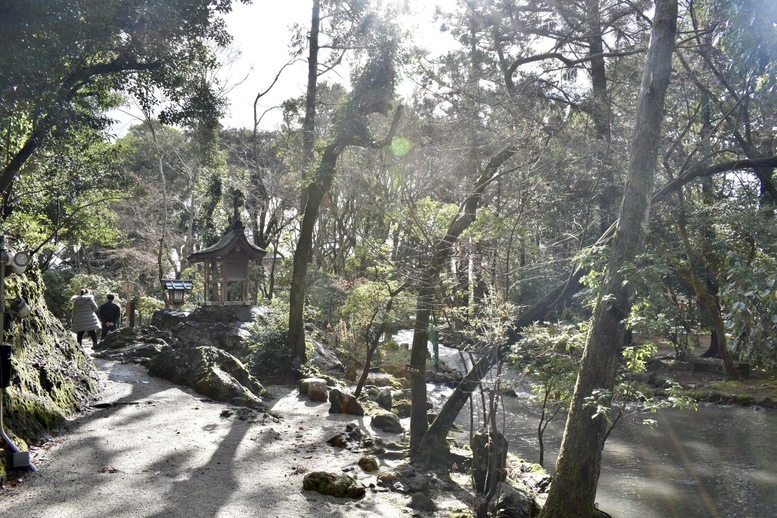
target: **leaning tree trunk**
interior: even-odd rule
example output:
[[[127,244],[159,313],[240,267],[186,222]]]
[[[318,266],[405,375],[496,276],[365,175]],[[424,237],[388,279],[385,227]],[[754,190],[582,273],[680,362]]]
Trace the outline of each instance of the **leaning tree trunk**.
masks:
[[[414,461],[423,460],[421,445],[428,428],[426,401],[426,382],[425,378],[429,323],[431,318],[435,293],[437,288],[439,277],[450,256],[454,245],[465,230],[475,221],[477,209],[484,191],[495,180],[500,167],[518,152],[516,147],[508,146],[495,155],[491,157],[462,205],[462,209],[455,220],[450,223],[445,235],[434,246],[428,268],[423,272],[421,282],[418,290],[413,341],[411,347],[411,355],[409,367],[411,390],[410,455]]]
[[[333,181],[339,156],[349,145],[375,149],[383,148],[391,143],[403,110],[401,105],[397,107],[388,135],[383,140],[375,140],[370,133],[367,121],[368,115],[376,113],[387,115],[391,107],[394,89],[393,46],[387,43],[383,54],[375,57],[365,69],[357,80],[350,98],[338,111],[336,118],[336,132],[331,144],[326,147],[320,164],[309,188],[300,234],[294,255],[290,297],[289,325],[286,343],[289,355],[289,368],[306,361],[304,321],[304,290],[308,264],[312,248],[314,230],[319,208]]]
[[[483,378],[496,363],[499,357],[498,349],[490,348],[487,353],[480,357],[457,385],[452,394],[448,397],[440,411],[426,432],[421,442],[418,458],[425,463],[436,465],[445,465],[449,459],[449,450],[446,438],[460,412]],[[514,343],[523,328],[539,320],[558,303],[578,291],[582,287],[579,282],[586,270],[576,269],[568,279],[550,292],[539,302],[516,319],[513,324],[513,329],[508,339]]]
[[[634,260],[641,249],[646,233],[652,186],[657,160],[665,96],[671,73],[671,59],[675,44],[677,13],[677,0],[657,0],[652,35],[644,72],[630,153],[626,184],[616,231],[600,297],[596,307],[571,405],[553,482],[541,518],[590,518],[593,514],[601,461],[601,453],[607,426],[605,416],[597,412],[597,405],[608,407],[611,403],[619,354],[625,334],[623,320],[630,313],[629,296],[625,286],[624,267]]]

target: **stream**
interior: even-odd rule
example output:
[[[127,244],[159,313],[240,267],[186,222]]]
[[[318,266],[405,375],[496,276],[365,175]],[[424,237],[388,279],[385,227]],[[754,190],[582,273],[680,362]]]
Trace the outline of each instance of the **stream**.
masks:
[[[668,409],[652,414],[631,415],[618,424],[605,445],[596,501],[601,509],[616,518],[766,518],[777,516],[777,410],[761,408],[700,404],[697,411]],[[528,393],[520,391],[520,383],[516,388],[519,397],[503,397],[503,414],[500,418],[513,454],[536,463],[539,453],[536,431],[540,412],[527,399]],[[565,416],[559,415],[545,431],[546,469],[552,473],[563,433]],[[458,351],[440,345],[440,358],[452,367],[461,368]],[[451,389],[429,384],[429,396],[436,405],[444,401]],[[469,406],[465,406],[456,423],[469,428]],[[641,423],[645,417],[659,422],[655,428]]]

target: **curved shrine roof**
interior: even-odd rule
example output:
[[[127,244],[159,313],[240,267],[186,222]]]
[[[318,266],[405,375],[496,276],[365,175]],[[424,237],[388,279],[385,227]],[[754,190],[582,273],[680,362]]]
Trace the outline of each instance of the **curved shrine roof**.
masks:
[[[189,263],[194,263],[222,257],[228,254],[237,254],[245,256],[249,260],[258,260],[262,258],[266,255],[266,251],[250,242],[245,235],[243,226],[240,220],[236,220],[229,226],[219,242],[212,246],[191,254],[188,258]]]

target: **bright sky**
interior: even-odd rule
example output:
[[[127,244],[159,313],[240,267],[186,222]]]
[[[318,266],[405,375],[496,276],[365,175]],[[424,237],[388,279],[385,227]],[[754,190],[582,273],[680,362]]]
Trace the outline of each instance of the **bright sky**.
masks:
[[[231,103],[227,117],[222,123],[225,127],[248,128],[253,127],[253,104],[257,94],[266,90],[280,70],[289,60],[288,44],[291,36],[291,27],[294,23],[309,24],[312,2],[308,0],[283,0],[270,2],[255,1],[251,6],[235,2],[234,9],[226,18],[228,29],[234,39],[233,46],[240,51],[240,56],[233,66],[223,70],[221,76],[230,90],[229,96]],[[303,59],[293,65],[286,68],[273,88],[260,102],[258,109],[259,117],[267,109],[278,105],[286,99],[305,94],[306,65]],[[271,130],[280,123],[280,110],[274,110],[267,113],[262,120],[261,127]]]
[[[312,7],[312,0],[255,0],[251,6],[233,1],[233,11],[226,16],[228,30],[233,36],[233,47],[241,52],[232,65],[221,70],[219,76],[227,89],[230,105],[221,125],[227,128],[253,128],[253,104],[258,93],[266,91],[280,70],[290,59],[288,46],[292,35],[291,25],[298,23],[307,29],[309,25]],[[257,107],[257,114],[261,118],[260,128],[267,130],[277,129],[281,122],[281,111],[273,108],[290,98],[299,97],[305,94],[307,75],[306,52],[297,62],[285,69],[271,91],[262,97]],[[450,34],[442,34],[431,24],[435,5],[444,5],[448,11],[455,5],[456,0],[403,0],[409,4],[411,15],[400,21],[404,27],[411,29],[418,39],[417,44],[430,48],[435,52],[442,52],[453,44]],[[130,109],[111,114],[120,121],[113,129],[120,135],[126,132],[128,127],[139,122]],[[339,81],[336,72],[331,72],[323,79],[333,82]],[[343,69],[339,72],[346,75],[343,79],[347,81],[347,71]]]
[[[288,46],[291,36],[291,27],[295,22],[309,28],[312,5],[312,0],[283,0],[276,2],[255,0],[251,6],[235,2],[233,11],[226,17],[228,28],[234,39],[234,46],[241,50],[241,58],[229,69],[225,69],[221,76],[231,88],[229,95],[231,103],[227,118],[221,122],[225,127],[240,128],[251,128],[253,124],[253,104],[257,94],[266,90],[280,70],[289,60]],[[261,98],[257,111],[258,116],[287,99],[304,95],[306,89],[307,73],[306,53],[298,62],[284,70],[279,80],[269,93]],[[418,24],[418,29],[413,33],[421,35],[422,43],[438,51],[452,44],[451,35],[441,34],[430,24],[436,4],[453,5],[456,0],[407,0],[414,15],[408,17],[407,24]],[[281,110],[273,109],[265,114],[259,126],[264,129],[275,129],[281,122]],[[333,82],[338,81],[338,76],[331,72],[325,79]]]

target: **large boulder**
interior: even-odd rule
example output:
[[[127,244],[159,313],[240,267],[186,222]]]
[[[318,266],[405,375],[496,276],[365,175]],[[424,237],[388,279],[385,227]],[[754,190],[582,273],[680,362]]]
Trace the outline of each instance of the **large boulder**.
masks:
[[[378,387],[387,387],[391,389],[404,389],[407,384],[405,379],[394,376],[390,374],[375,372],[370,372],[367,377],[366,384]]]
[[[210,306],[199,308],[190,313],[177,310],[159,310],[154,313],[151,324],[163,331],[169,331],[187,348],[203,346],[215,346],[236,356],[244,357],[249,351],[252,346],[257,324],[268,309],[260,306]]]
[[[397,415],[391,412],[384,410],[378,410],[372,417],[371,422],[371,426],[376,429],[389,433],[402,433],[404,429]]]
[[[410,417],[412,408],[412,404],[410,400],[406,399],[401,399],[403,400],[395,401],[392,407],[392,411],[401,418],[406,418]]]
[[[262,399],[270,396],[237,356],[243,356],[255,346],[255,335],[267,308],[248,306],[229,306],[200,308],[192,312],[176,310],[161,310],[154,313],[151,325],[133,328],[125,328],[110,334],[97,346],[97,354],[101,357],[122,361],[132,361],[148,366],[150,374],[193,388],[197,392],[214,400],[253,407],[263,407]]]
[[[363,434],[357,422],[352,422],[347,424],[344,430],[327,440],[327,444],[334,447],[349,449],[360,447],[362,443]]]
[[[361,416],[365,414],[364,409],[355,397],[353,395],[336,388],[329,391],[329,400],[331,404],[329,412]]]
[[[251,375],[242,362],[229,353],[214,347],[204,346],[190,349],[166,349],[150,360],[148,365],[150,374],[167,379],[175,383],[188,386],[213,400],[254,407],[263,407],[262,398],[270,396],[257,379]]]
[[[153,326],[142,326],[144,327],[122,328],[115,332],[109,333],[94,349],[96,357],[120,361],[129,361],[145,365],[149,360],[177,343],[173,334],[168,331],[163,331]]]
[[[380,465],[378,459],[373,455],[365,455],[360,457],[357,463],[362,470],[369,473],[375,472],[380,469]]]
[[[298,388],[300,395],[307,395],[309,400],[317,402],[326,402],[328,399],[328,389],[326,380],[321,378],[305,378],[300,380]]]
[[[393,396],[391,390],[388,388],[382,388],[378,394],[376,398],[376,403],[382,408],[390,411],[392,407],[393,403]]]
[[[334,352],[329,349],[323,344],[315,339],[310,339],[313,345],[313,349],[310,355],[310,361],[314,367],[320,371],[344,371],[344,367]]]
[[[310,384],[307,392],[309,400],[315,402],[326,402],[328,399],[328,390],[327,385],[325,380],[318,379]]]
[[[488,504],[489,515],[507,518],[533,518],[538,515],[540,510],[533,494],[529,489],[514,486],[506,482],[500,482],[496,495]]]
[[[414,510],[431,513],[437,511],[438,507],[430,497],[424,493],[417,492],[410,495],[406,502],[407,506]]]

